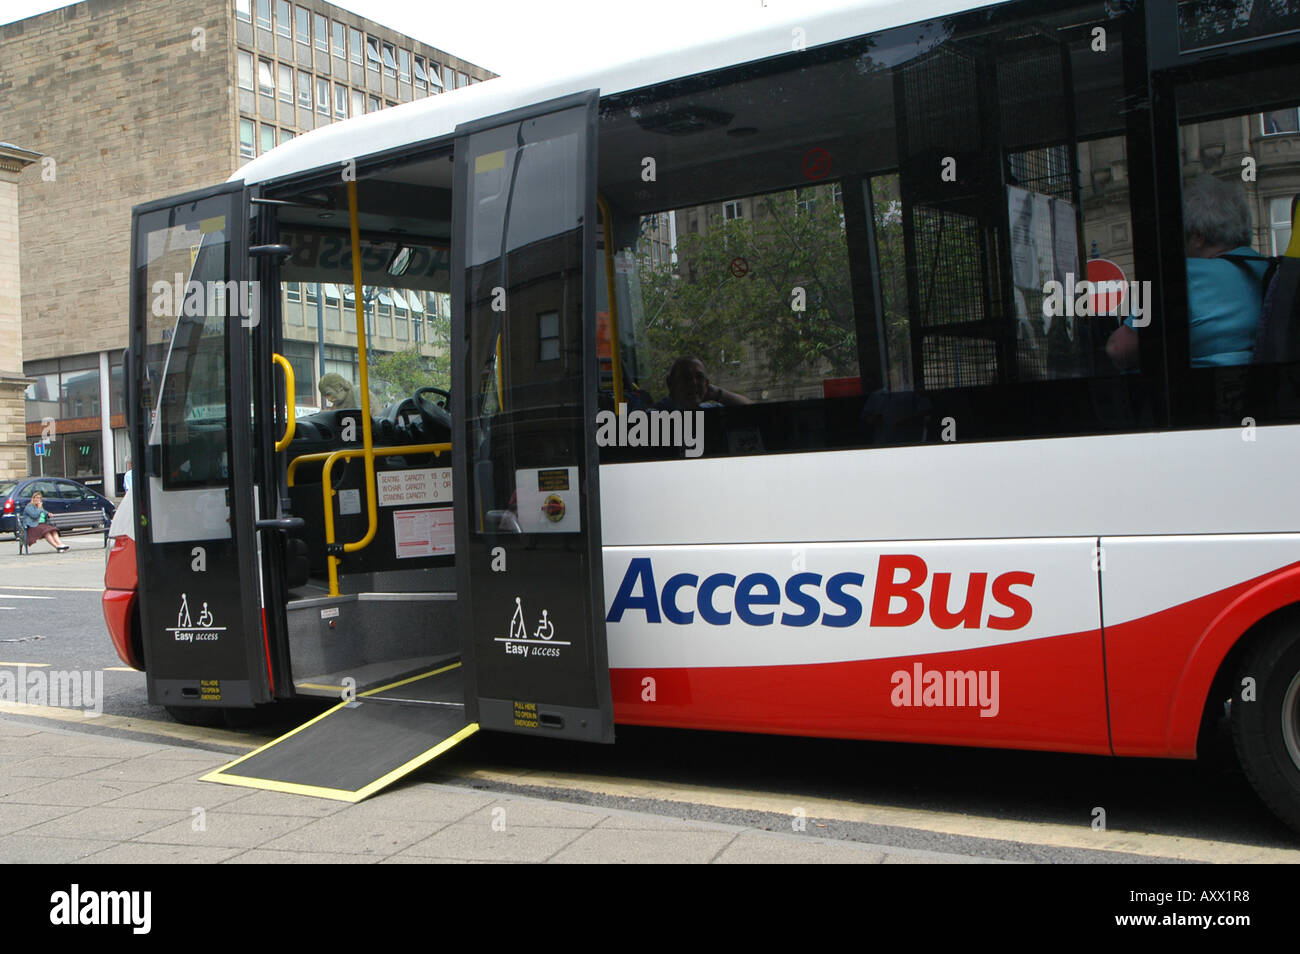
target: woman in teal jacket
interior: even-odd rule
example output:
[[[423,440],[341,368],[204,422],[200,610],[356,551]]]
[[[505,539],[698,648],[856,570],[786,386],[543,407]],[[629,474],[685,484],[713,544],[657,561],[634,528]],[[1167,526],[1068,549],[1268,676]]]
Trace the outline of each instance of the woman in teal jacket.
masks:
[[[68,550],[70,546],[63,544],[59,532],[52,522],[50,515],[43,507],[43,494],[38,490],[33,495],[29,503],[22,509],[22,524],[26,531],[28,547],[40,539],[46,539],[59,553]]]

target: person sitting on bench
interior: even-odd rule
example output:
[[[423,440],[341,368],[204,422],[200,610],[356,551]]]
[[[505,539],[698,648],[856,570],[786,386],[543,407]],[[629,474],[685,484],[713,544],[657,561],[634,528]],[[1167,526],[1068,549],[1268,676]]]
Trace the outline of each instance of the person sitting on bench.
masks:
[[[30,501],[23,509],[22,522],[26,532],[28,547],[44,537],[59,553],[68,550],[69,546],[63,543],[59,532],[52,522],[50,515],[43,507],[43,494],[39,490],[33,494]]]

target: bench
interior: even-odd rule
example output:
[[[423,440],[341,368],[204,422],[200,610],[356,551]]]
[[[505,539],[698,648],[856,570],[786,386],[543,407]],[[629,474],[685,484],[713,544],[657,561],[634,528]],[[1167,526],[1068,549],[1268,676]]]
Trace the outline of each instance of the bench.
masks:
[[[61,536],[103,533],[103,548],[107,549],[111,520],[105,509],[89,509],[62,513],[50,513],[50,521],[59,531]],[[21,524],[21,515],[19,513],[17,537],[20,555],[30,553],[25,529]]]

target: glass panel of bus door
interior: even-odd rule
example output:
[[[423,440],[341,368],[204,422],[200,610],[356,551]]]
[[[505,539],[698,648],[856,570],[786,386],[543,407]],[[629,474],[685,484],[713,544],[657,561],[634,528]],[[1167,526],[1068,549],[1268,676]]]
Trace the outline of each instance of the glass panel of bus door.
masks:
[[[462,608],[467,718],[485,728],[599,741],[614,739],[604,620],[596,452],[593,426],[597,396],[594,272],[596,90],[457,128],[453,262],[453,439],[456,474],[455,511],[459,604]],[[538,340],[545,326],[547,348]]]
[[[246,706],[269,700],[267,651],[261,617],[253,510],[249,360],[251,332],[260,319],[257,283],[248,281],[248,197],[242,184],[230,184],[136,207],[133,213],[131,297],[131,399],[138,407],[132,435],[138,514],[139,605],[150,701],[167,707]]]

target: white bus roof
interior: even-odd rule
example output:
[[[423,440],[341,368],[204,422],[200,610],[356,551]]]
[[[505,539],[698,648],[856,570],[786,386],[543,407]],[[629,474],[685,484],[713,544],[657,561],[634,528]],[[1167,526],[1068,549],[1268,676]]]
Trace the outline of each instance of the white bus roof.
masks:
[[[792,52],[795,28],[803,29],[802,41],[808,48],[996,3],[979,3],[968,0],[868,0],[855,6],[816,15],[787,19],[753,31],[620,64],[612,64],[553,79],[501,77],[328,125],[304,134],[252,160],[235,172],[228,181],[262,182],[451,134],[458,124],[595,88],[604,96]]]

